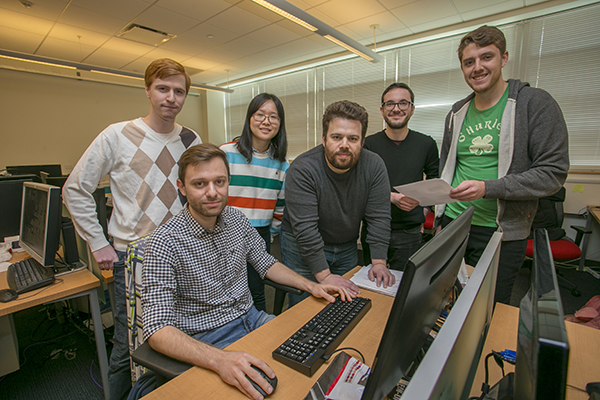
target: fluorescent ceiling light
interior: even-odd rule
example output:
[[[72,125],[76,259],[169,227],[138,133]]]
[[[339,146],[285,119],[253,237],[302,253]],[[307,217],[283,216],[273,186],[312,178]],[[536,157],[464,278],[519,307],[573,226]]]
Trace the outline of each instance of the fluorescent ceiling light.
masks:
[[[75,70],[78,68],[71,66],[58,64],[49,62],[41,61],[30,59],[23,58],[10,56],[8,55],[0,54],[0,57],[3,58],[32,63],[51,66]]]
[[[97,70],[92,69],[90,72],[103,74],[113,76],[128,78],[142,80],[144,80],[144,78],[140,76],[137,76],[125,75],[121,73],[110,72]]]
[[[268,9],[289,20],[296,23],[309,30],[314,32],[317,31],[317,28],[308,23],[301,19],[281,9],[266,1],[262,0],[251,0],[254,2]]]
[[[373,51],[316,18],[308,13],[285,0],[251,0],[254,2],[282,16],[287,19],[299,24],[323,37],[328,39],[347,50],[364,58],[369,61],[374,62],[380,61],[383,58]]]
[[[374,58],[367,55],[352,47],[336,38],[328,34],[323,36],[323,37],[344,48],[371,62],[375,59]]]

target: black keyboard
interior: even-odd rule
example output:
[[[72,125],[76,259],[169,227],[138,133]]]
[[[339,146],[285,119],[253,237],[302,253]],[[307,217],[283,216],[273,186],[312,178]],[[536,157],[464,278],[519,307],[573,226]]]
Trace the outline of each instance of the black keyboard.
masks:
[[[274,359],[310,377],[325,361],[324,357],[330,356],[333,352],[363,317],[371,307],[371,299],[357,297],[351,302],[344,302],[338,297],[334,303],[330,303],[272,353]]]
[[[45,268],[35,260],[31,258],[26,259],[10,265],[7,270],[7,279],[9,287],[14,290],[19,294],[34,290],[49,285],[55,280],[54,276],[54,272],[52,268]]]

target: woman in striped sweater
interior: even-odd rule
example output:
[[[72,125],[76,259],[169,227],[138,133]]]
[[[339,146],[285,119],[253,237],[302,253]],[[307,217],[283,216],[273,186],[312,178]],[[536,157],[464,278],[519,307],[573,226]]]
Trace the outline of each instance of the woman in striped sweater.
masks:
[[[270,235],[279,231],[285,203],[284,198],[284,180],[289,164],[286,157],[287,151],[287,142],[283,104],[275,95],[263,93],[256,96],[249,104],[242,133],[238,140],[224,144],[220,148],[226,153],[230,166],[231,181],[229,187],[229,196],[228,205],[238,208],[245,214],[264,240],[268,251],[270,251]],[[260,275],[248,264],[248,280],[255,306],[259,310],[265,310],[264,286]]]

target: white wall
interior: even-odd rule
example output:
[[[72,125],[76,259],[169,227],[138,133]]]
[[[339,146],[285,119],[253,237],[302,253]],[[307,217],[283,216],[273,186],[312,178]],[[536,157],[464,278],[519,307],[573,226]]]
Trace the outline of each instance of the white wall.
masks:
[[[229,94],[207,91],[206,94],[207,109],[208,137],[209,142],[218,146],[223,143],[227,142],[225,120],[225,110],[224,106],[225,102],[225,96],[229,96]]]
[[[64,173],[69,173],[81,155],[96,136],[108,125],[115,122],[146,116],[149,110],[149,103],[142,88],[132,88],[100,83],[81,81],[49,76],[0,69],[0,81],[2,85],[0,92],[0,169],[8,165],[43,164],[62,164]],[[177,120],[181,124],[193,129],[206,141],[208,137],[204,115],[206,111],[205,96],[188,96],[185,105]]]

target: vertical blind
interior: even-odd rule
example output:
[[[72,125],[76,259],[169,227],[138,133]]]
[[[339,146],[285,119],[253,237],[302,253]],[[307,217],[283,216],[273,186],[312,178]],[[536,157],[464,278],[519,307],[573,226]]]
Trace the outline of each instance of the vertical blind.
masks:
[[[290,159],[321,143],[321,117],[327,105],[340,100],[355,101],[367,109],[369,116],[368,135],[384,129],[384,122],[379,109],[381,93],[392,82],[406,82],[415,93],[416,111],[409,124],[412,129],[432,136],[440,145],[443,134],[444,119],[452,104],[468,95],[471,91],[464,80],[457,56],[457,50],[462,34],[380,52],[384,60],[378,63],[371,63],[359,58],[350,59],[237,86],[234,93],[227,95],[225,103],[228,141],[241,134],[247,106],[254,96],[263,92],[273,93],[281,99],[285,109],[289,148],[288,155]],[[520,79],[549,92],[559,103],[568,125],[571,166],[600,167],[600,115],[598,111],[600,84],[600,3],[589,6],[507,25],[498,26],[506,36],[509,61],[503,70],[503,77]]]

